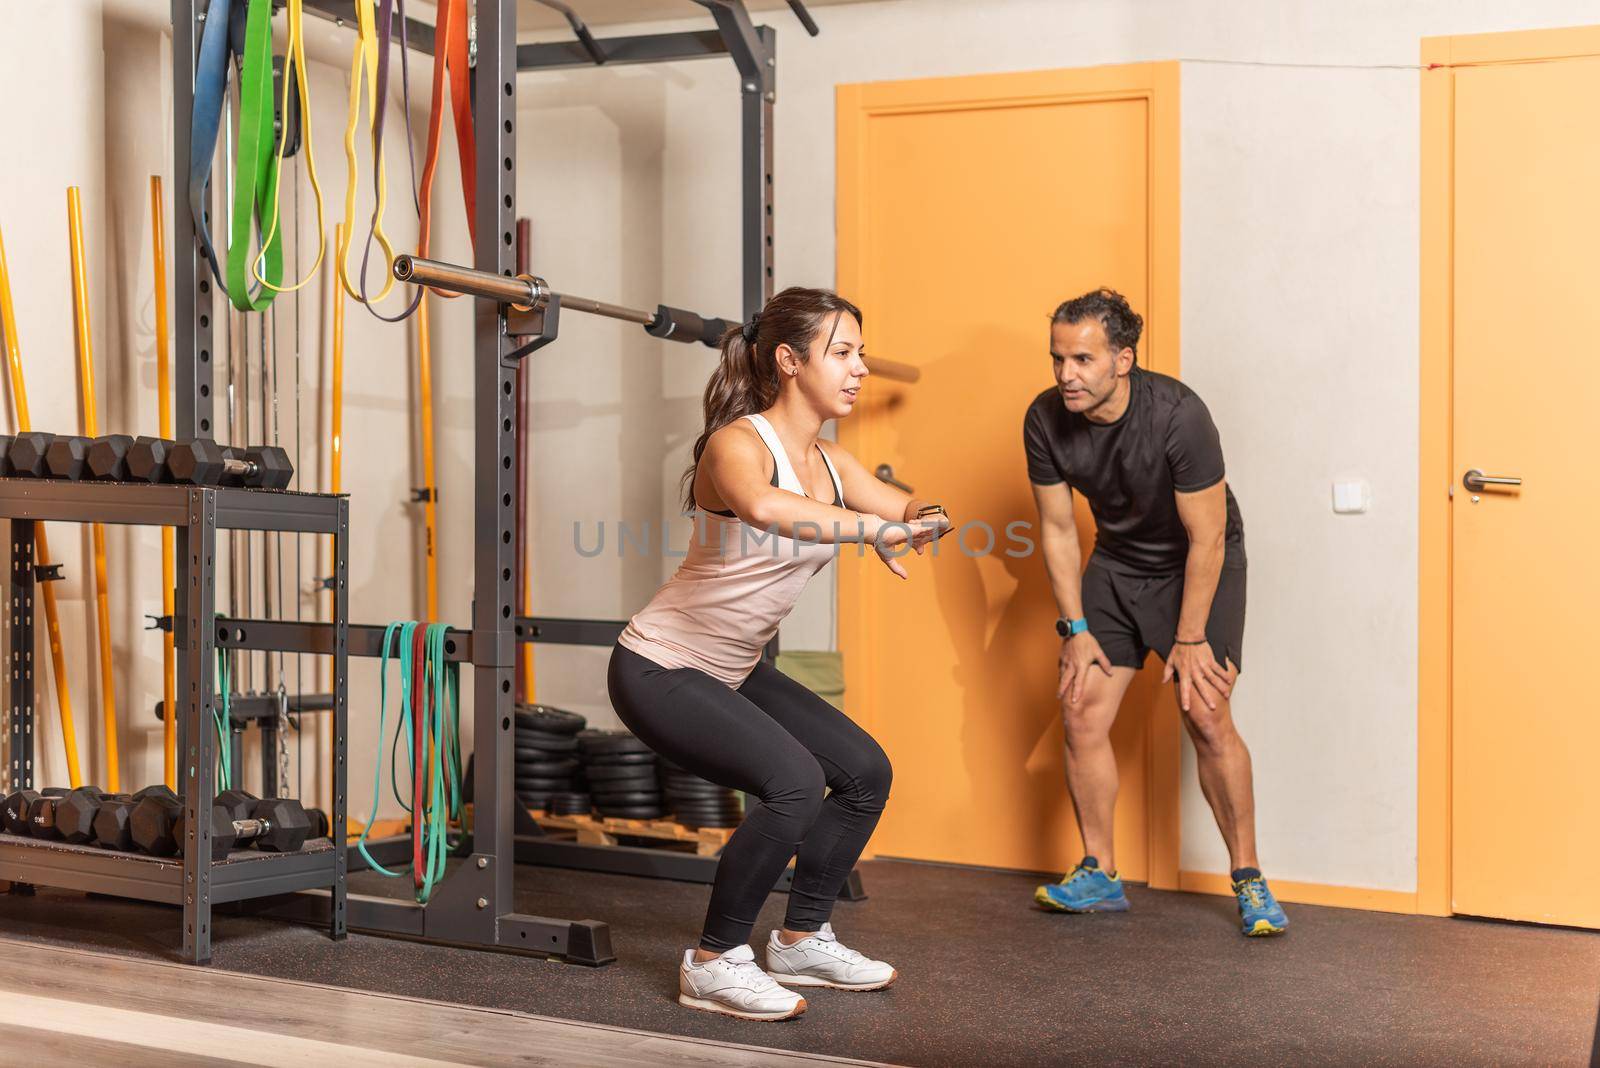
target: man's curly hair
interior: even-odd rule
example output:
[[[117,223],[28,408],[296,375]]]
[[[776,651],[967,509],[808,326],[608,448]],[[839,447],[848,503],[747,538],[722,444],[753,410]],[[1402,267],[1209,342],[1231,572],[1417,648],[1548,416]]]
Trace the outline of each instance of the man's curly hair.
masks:
[[[1101,288],[1064,302],[1058,306],[1052,316],[1052,323],[1076,324],[1090,318],[1096,319],[1102,326],[1113,351],[1117,352],[1125,348],[1132,349],[1137,355],[1137,347],[1142,331],[1143,321],[1120,293],[1108,288]]]

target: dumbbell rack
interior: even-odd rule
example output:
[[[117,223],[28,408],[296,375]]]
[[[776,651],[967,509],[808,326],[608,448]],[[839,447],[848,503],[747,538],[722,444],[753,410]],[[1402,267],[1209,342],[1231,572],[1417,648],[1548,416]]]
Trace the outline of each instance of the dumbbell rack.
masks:
[[[216,699],[215,656],[219,635],[215,614],[216,544],[218,530],[274,531],[333,536],[335,569],[335,606],[332,635],[334,718],[332,826],[345,827],[347,710],[348,500],[342,496],[229,488],[0,478],[0,518],[10,519],[9,616],[10,640],[5,652],[11,693],[3,711],[9,747],[8,791],[34,786],[34,755],[36,523],[49,521],[176,527],[177,610],[174,629],[179,686],[178,767],[188,829],[180,858],[163,858],[0,834],[0,880],[177,904],[183,907],[182,960],[203,964],[211,958],[211,918],[216,905],[308,890],[327,890],[333,908],[326,914],[333,939],[346,936],[346,851],[320,839],[293,853],[238,852],[213,861],[209,814],[216,794],[215,768],[218,742],[211,726]]]

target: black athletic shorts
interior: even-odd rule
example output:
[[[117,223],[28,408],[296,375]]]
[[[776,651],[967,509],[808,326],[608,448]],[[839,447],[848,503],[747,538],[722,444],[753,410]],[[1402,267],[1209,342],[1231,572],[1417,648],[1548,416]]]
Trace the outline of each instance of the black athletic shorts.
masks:
[[[1081,580],[1084,611],[1090,630],[1113,665],[1141,669],[1151,650],[1165,660],[1170,656],[1181,611],[1184,575],[1144,576],[1114,572],[1091,560]],[[1247,569],[1223,568],[1205,629],[1218,665],[1232,663],[1242,671],[1242,647],[1245,619]]]

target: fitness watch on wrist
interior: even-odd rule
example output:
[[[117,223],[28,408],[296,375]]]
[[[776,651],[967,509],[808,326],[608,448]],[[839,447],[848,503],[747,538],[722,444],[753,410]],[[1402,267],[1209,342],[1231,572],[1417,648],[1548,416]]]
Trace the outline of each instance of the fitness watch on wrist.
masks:
[[[1063,618],[1058,618],[1055,624],[1057,633],[1064,638],[1069,638],[1088,630],[1088,623],[1086,618],[1081,618],[1070,621]]]

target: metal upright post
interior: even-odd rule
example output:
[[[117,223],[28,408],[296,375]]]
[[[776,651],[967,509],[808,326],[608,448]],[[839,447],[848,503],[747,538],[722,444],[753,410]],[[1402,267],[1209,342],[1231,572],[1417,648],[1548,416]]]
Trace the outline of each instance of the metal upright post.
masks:
[[[188,490],[188,522],[177,530],[177,556],[190,583],[183,591],[181,631],[177,636],[177,675],[185,689],[179,702],[185,739],[179,762],[186,828],[182,849],[183,885],[183,957],[191,963],[205,963],[211,958],[211,822],[209,818],[215,795],[214,765],[219,745],[210,726],[215,706],[213,668],[216,635],[212,612],[215,591],[216,491],[205,487]]]
[[[189,207],[191,196],[190,180],[191,130],[197,50],[209,0],[172,0],[174,125],[173,257],[175,314],[173,340],[175,433],[180,439],[212,434],[213,421],[213,332],[212,323],[213,297],[210,273],[196,237],[194,222]],[[208,203],[204,189],[198,193]]]
[[[515,606],[514,503],[516,359],[507,358],[515,346],[507,331],[503,306],[487,301],[475,301],[475,553],[473,619],[475,753],[474,808],[475,863],[490,865],[481,911],[491,923],[512,907],[512,726]],[[476,268],[508,276],[514,273],[516,150],[516,0],[479,0],[477,11],[477,63],[475,71],[474,126],[477,132]]]
[[[9,757],[6,788],[8,792],[31,787],[33,783],[34,761],[34,656],[35,524],[27,520],[12,520],[11,527],[10,625],[10,688],[7,718]]]
[[[332,774],[333,792],[330,833],[336,857],[335,864],[336,879],[331,892],[330,935],[337,940],[347,936],[347,799],[348,675],[348,612],[349,498],[340,497],[337,502],[337,532],[334,539],[335,589],[332,707],[334,745]]]
[[[776,56],[775,33],[770,27],[754,27],[743,3],[709,5],[741,80],[741,103],[743,283],[744,318],[758,312],[774,291],[773,254],[773,127],[776,92]]]

